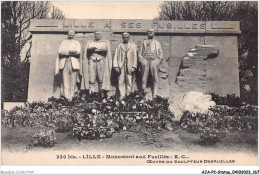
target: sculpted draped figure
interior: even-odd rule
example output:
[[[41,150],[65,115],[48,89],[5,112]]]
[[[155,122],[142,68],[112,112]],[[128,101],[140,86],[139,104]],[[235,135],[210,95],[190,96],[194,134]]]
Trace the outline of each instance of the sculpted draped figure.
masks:
[[[147,30],[147,32],[148,38],[143,41],[141,45],[138,56],[141,66],[142,82],[142,86],[143,90],[145,90],[147,86],[147,81],[149,73],[150,72],[152,79],[153,84],[152,87],[152,97],[154,98],[158,94],[159,84],[159,66],[163,58],[163,54],[160,43],[156,40],[154,38],[154,30],[155,29],[151,28]]]
[[[113,61],[113,67],[118,74],[119,75],[118,86],[120,97],[120,99],[124,98],[124,97],[130,93],[131,93],[133,75],[137,68],[137,48],[135,43],[130,41],[129,42],[130,37],[129,33],[123,33],[122,36],[123,42],[119,44],[117,48],[116,49]]]
[[[102,36],[101,32],[97,30],[94,34],[94,40],[91,40],[87,42],[84,55],[81,60],[80,63],[80,74],[82,75],[81,88],[83,90],[87,90],[88,88],[90,94],[94,92],[95,90],[95,83],[98,82],[98,86],[100,95],[103,97],[105,96],[105,91],[109,91],[110,89],[111,83],[110,78],[111,76],[112,62],[110,45],[109,41],[101,40]]]
[[[71,100],[74,96],[78,89],[77,88],[76,84],[79,79],[78,75],[79,69],[79,59],[81,50],[81,46],[79,42],[79,41],[73,39],[75,35],[75,32],[71,29],[68,33],[68,37],[65,41],[64,39],[59,46],[58,51],[58,57],[57,55],[55,74],[56,75],[60,74],[61,82],[61,93],[60,95],[65,97],[69,100]]]

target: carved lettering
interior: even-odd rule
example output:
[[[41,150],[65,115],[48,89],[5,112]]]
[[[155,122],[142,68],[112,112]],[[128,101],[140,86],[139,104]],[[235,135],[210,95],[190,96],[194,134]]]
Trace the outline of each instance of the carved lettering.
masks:
[[[177,28],[179,29],[183,29],[183,24],[182,22],[180,26],[180,23],[177,23]]]
[[[151,27],[155,29],[157,29],[163,32],[165,31],[163,30],[170,30],[174,32],[174,30],[200,30],[205,30],[206,28],[206,24],[202,22],[192,21],[156,21],[156,20],[151,22]],[[95,21],[87,20],[65,20],[63,24],[64,29],[65,28],[73,28],[78,29],[76,28],[89,29],[94,29],[98,26],[97,25]],[[131,30],[132,29],[139,29],[145,30],[148,26],[140,21],[136,20],[124,20],[126,21],[122,21],[120,25],[122,29],[126,29],[127,28]],[[99,25],[103,25],[104,29],[111,29],[111,24],[108,20],[103,23],[97,22],[99,27]]]
[[[121,24],[121,28],[126,28],[126,24],[128,24],[126,22],[122,22]]]
[[[89,22],[88,27],[89,28],[94,28],[94,22]]]
[[[198,24],[197,23],[193,23],[192,25],[192,29],[198,29],[198,25],[197,27]]]
[[[203,24],[200,24],[200,29],[205,29],[206,25],[205,27],[205,23],[201,23]]]
[[[160,28],[164,28],[164,23],[161,22],[161,24],[160,22],[158,27]]]
[[[136,23],[132,22],[126,23],[127,22],[122,22],[121,24],[121,28],[141,28],[142,27],[142,23],[140,22]]]
[[[110,28],[110,24],[106,23],[105,27],[103,28]]]
[[[134,28],[134,23],[133,22],[129,22],[128,24],[128,28]]]
[[[65,29],[66,28],[74,26],[72,25],[72,21],[70,21],[66,20],[63,25]]]
[[[190,29],[190,27],[188,23],[184,23],[184,28],[186,29]]]
[[[81,26],[81,22],[79,21],[75,21],[74,27],[77,28],[79,28]]]
[[[176,29],[176,23],[173,23],[173,29]]]
[[[171,29],[172,27],[172,23],[166,23],[166,27],[167,29]]]
[[[152,28],[156,27],[158,24],[157,22],[153,22],[151,25]]]
[[[136,26],[136,28],[141,28],[141,23],[137,23]]]
[[[81,24],[81,28],[87,28],[86,24]]]

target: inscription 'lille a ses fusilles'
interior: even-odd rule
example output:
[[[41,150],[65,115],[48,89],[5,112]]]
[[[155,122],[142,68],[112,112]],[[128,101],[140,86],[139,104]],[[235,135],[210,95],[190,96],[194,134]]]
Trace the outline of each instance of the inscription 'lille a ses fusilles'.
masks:
[[[138,21],[129,21],[125,20],[127,21],[110,21],[112,22],[106,21],[97,21],[99,22],[91,21],[66,21],[63,25],[64,28],[80,28],[84,29],[85,28],[92,29],[96,28],[103,29],[146,29],[150,27],[156,28],[159,30],[173,30],[184,29],[203,30],[207,27],[206,26],[205,22],[197,21],[152,21],[148,22],[146,21],[142,22]]]
[[[77,33],[81,32],[83,33],[94,32],[98,30],[105,32],[115,32],[113,33],[122,32],[138,32],[145,33],[149,27],[150,28],[153,27],[156,33],[195,33],[228,33],[241,34],[239,22],[235,21],[177,21],[161,20],[127,19],[76,19],[54,20],[37,20],[35,19],[31,21],[30,31],[36,31],[40,32],[47,31],[51,32],[56,31],[67,33],[71,29]]]

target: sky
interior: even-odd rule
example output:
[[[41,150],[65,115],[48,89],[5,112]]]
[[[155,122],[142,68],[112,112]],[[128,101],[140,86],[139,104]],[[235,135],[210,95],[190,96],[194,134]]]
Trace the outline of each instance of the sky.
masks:
[[[60,9],[65,13],[66,17],[66,18],[77,19],[152,19],[158,16],[158,12],[159,6],[162,1],[138,2],[122,2],[124,1],[118,2],[107,2],[109,1],[102,2],[98,1],[94,2],[81,2],[55,1],[57,2],[52,2],[54,6],[59,8]]]

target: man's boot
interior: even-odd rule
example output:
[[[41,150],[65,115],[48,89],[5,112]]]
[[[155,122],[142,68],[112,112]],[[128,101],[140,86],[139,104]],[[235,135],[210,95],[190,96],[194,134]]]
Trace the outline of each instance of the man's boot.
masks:
[[[158,83],[154,83],[153,87],[152,90],[153,88],[152,93],[152,98],[154,98],[158,95],[158,91],[159,87]]]
[[[104,90],[100,90],[100,94],[102,99],[105,98],[105,91]]]
[[[90,82],[89,85],[89,94],[93,94],[95,91],[95,84]]]

